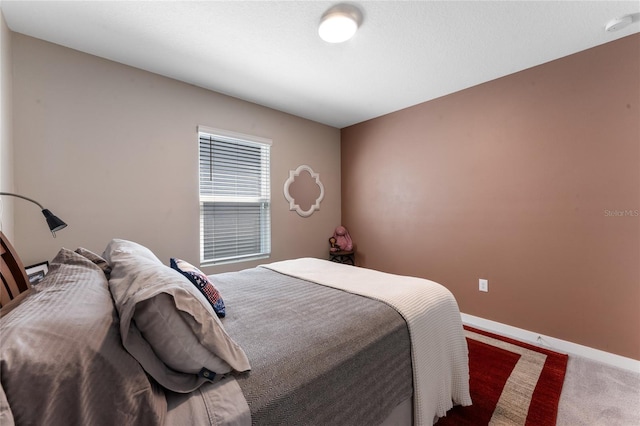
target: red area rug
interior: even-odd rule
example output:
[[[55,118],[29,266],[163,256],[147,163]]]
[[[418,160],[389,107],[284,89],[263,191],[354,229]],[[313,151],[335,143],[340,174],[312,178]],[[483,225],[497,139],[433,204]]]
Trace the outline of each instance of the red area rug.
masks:
[[[470,389],[473,405],[468,407],[455,407],[435,424],[438,426],[490,425],[488,424],[551,426],[555,425],[559,400],[565,375],[568,356],[535,346],[465,326],[465,332],[469,349]]]

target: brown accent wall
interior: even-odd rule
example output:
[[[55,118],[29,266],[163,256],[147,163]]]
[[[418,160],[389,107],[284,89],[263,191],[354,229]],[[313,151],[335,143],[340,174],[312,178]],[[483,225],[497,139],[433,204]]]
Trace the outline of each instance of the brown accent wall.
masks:
[[[357,260],[360,265],[390,272],[425,277],[441,283],[454,292],[462,312],[632,358],[640,359],[640,39],[639,33],[580,53],[347,128],[341,131],[342,218],[357,246]],[[478,292],[478,278],[489,279],[489,293]]]

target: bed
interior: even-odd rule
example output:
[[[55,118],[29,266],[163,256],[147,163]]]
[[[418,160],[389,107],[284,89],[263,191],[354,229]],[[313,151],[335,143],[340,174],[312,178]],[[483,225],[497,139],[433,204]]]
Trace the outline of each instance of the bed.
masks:
[[[468,354],[457,303],[447,288],[427,280],[395,275],[318,259],[306,258],[275,262],[236,272],[208,276],[179,258],[164,264],[146,246],[114,238],[100,255],[85,249],[62,249],[52,261],[45,279],[5,304],[0,311],[0,425],[20,424],[269,425],[412,425],[430,425],[454,405],[470,405]],[[3,282],[10,273],[3,269]]]

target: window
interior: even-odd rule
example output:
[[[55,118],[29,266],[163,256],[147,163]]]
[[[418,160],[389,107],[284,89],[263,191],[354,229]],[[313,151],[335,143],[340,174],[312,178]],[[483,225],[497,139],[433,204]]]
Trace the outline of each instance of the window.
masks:
[[[199,162],[200,240],[201,264],[205,265],[262,258],[270,256],[270,140],[213,129],[199,128]]]

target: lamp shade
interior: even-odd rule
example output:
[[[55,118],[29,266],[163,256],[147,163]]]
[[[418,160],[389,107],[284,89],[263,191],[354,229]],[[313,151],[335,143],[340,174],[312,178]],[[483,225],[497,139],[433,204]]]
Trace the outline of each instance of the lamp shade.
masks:
[[[66,227],[67,225],[66,223],[56,216],[48,209],[43,209],[42,212],[46,219],[48,225],[52,233],[60,230]]]

